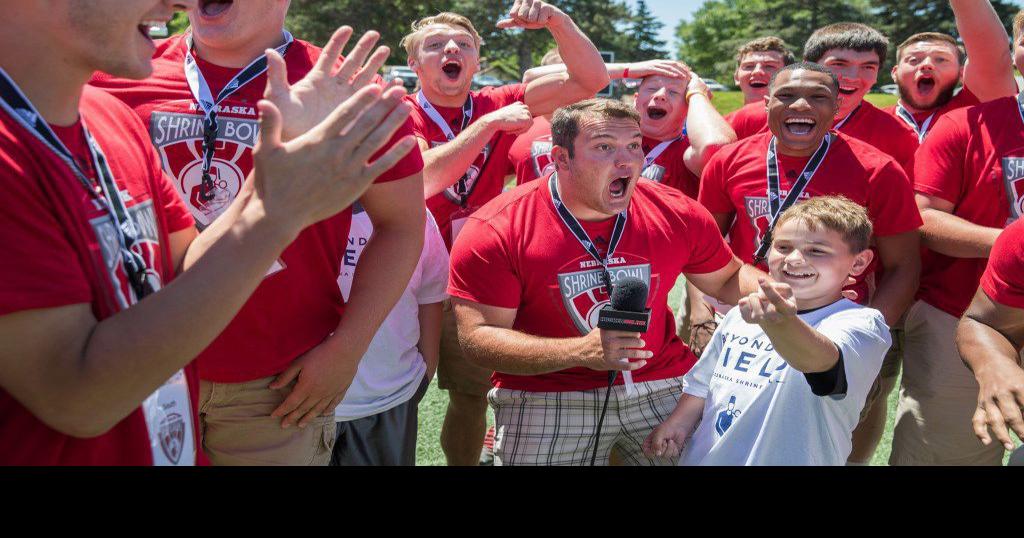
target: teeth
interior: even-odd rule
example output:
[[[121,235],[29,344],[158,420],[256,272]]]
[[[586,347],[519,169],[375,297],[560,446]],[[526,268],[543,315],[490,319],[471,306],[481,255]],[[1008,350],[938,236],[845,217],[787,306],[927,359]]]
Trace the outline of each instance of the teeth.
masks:
[[[145,20],[140,23],[140,26],[143,26],[147,28],[151,31],[165,31],[167,28],[167,21],[161,20]]]
[[[797,123],[804,124],[813,125],[817,122],[809,118],[791,118],[786,120],[786,124],[793,124]]]

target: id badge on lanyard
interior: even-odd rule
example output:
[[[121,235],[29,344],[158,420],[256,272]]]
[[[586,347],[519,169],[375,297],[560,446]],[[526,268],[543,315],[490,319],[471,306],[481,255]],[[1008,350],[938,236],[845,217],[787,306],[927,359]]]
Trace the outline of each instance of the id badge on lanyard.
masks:
[[[183,371],[179,370],[141,404],[148,430],[154,466],[194,466],[196,458],[196,443],[193,427],[190,398],[186,377]]]

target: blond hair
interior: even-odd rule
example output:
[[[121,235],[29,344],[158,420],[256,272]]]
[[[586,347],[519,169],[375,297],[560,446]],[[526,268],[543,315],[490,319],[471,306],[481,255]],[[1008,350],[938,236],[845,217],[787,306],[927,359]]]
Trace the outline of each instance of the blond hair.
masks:
[[[422,31],[433,25],[446,25],[463,29],[471,34],[478,49],[483,43],[479,34],[470,20],[465,16],[450,12],[441,12],[436,15],[422,18],[412,23],[411,28],[411,32],[402,38],[399,45],[405,49],[408,56],[412,57],[422,40]]]
[[[1014,17],[1012,27],[1013,27],[1014,39],[1016,40],[1024,30],[1024,9],[1021,9]]]
[[[782,55],[784,66],[794,62],[795,58],[793,54],[786,46],[783,40],[777,37],[771,36],[767,36],[752,40],[746,43],[739,48],[735,57],[737,64],[741,63],[744,57],[748,54],[754,52],[776,52]]]
[[[843,196],[832,195],[816,197],[796,203],[781,214],[773,227],[777,229],[787,222],[796,220],[802,222],[812,231],[816,231],[820,227],[840,234],[852,253],[859,253],[869,247],[873,227],[865,208]]]

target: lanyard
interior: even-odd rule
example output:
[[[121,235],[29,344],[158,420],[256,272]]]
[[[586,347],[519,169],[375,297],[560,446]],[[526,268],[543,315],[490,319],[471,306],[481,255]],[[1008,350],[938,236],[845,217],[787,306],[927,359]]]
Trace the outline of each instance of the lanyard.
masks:
[[[902,104],[897,104],[896,109],[897,116],[904,120],[915,132],[918,135],[919,143],[923,141],[930,126],[937,113],[931,115],[919,126],[911,113],[902,106]]]
[[[213,182],[210,173],[218,134],[217,107],[222,101],[262,74],[267,70],[267,60],[265,55],[261,56],[237,73],[220,92],[215,99],[192,53],[192,34],[185,36],[186,50],[184,65],[185,76],[192,95],[204,112],[203,133],[203,151],[202,182],[199,196],[202,201],[213,200]],[[290,32],[284,31],[284,44],[274,49],[282,56],[286,53],[294,39]]]
[[[137,242],[138,230],[128,212],[104,155],[89,131],[82,117],[82,127],[99,185],[95,186],[78,164],[71,153],[42,117],[34,106],[2,68],[0,68],[0,107],[13,119],[21,125],[65,163],[90,195],[104,206],[117,233],[119,252],[129,281],[137,301],[155,290],[146,277],[147,266],[143,258],[130,249]]]
[[[449,142],[455,139],[456,135],[434,106],[430,104],[421,90],[416,95],[417,103],[432,121],[441,129],[447,140]],[[465,207],[468,197],[467,177],[468,171],[467,174],[463,174],[454,186],[455,195],[458,197],[458,202],[460,206]],[[474,114],[473,106],[472,95],[468,95],[466,100],[462,108],[463,116],[459,133],[463,132],[471,122]]]
[[[1020,115],[1022,122],[1024,122],[1024,92],[1020,92],[1017,96],[1018,111]]]
[[[767,194],[770,206],[770,220],[769,225],[754,256],[754,263],[758,264],[764,261],[771,244],[775,222],[780,214],[794,204],[805,190],[812,178],[823,161],[830,147],[832,135],[827,133],[819,147],[810,158],[797,180],[789,191],[785,199],[780,202],[780,185],[779,168],[776,147],[776,140],[774,135],[769,144],[767,155]]]
[[[862,105],[863,104],[859,104],[855,109],[850,112],[847,116],[834,125],[833,129],[838,131],[858,112]]]
[[[647,154],[645,155],[644,162],[644,171],[653,164],[656,159],[672,144],[682,139],[686,135],[685,128],[683,133],[672,139],[661,142],[656,146]]]
[[[562,202],[558,191],[557,172],[552,174],[549,180],[549,188],[553,204],[563,223],[593,259],[597,261],[603,268],[602,279],[610,294],[611,288],[611,279],[608,267],[609,261],[612,257],[624,230],[627,220],[627,211],[623,211],[616,216],[616,220],[608,246],[605,257],[601,257],[596,247],[585,230],[575,217]]]

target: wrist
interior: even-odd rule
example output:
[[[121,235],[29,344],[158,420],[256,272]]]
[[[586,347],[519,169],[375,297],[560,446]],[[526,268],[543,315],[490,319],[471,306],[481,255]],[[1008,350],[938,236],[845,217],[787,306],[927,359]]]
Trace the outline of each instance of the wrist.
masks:
[[[565,27],[572,23],[571,17],[559,9],[555,8],[555,13],[548,19],[546,27],[549,31]]]
[[[689,89],[685,95],[685,100],[688,105],[692,97],[697,96],[701,96],[707,99],[707,95],[704,90],[700,89]]]
[[[260,242],[278,247],[278,254],[294,241],[303,228],[300,220],[286,214],[269,210],[261,197],[253,195],[247,201],[233,227],[239,235],[258,237]]]

